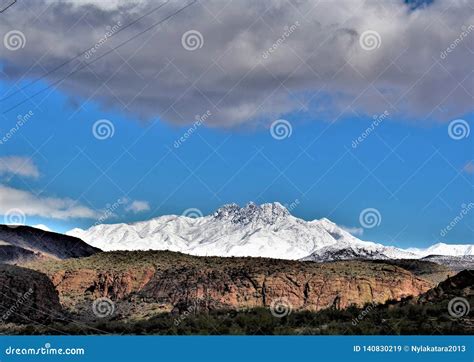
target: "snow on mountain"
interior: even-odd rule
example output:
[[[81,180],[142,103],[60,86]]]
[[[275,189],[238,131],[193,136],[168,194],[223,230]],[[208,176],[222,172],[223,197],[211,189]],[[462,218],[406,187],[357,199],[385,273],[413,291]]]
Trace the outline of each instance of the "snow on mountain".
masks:
[[[292,216],[285,207],[278,203],[257,205],[250,203],[243,208],[235,204],[225,205],[209,216],[194,218],[172,215],[155,218],[148,221],[126,224],[106,224],[98,225],[86,230],[78,229],[71,230],[66,234],[78,237],[90,244],[105,251],[116,250],[171,250],[199,256],[246,256],[285,259],[325,260],[348,259],[356,257],[373,258],[419,258],[421,251],[411,251],[360,240],[327,219],[307,221]]]
[[[425,249],[410,248],[406,250],[413,253],[421,257],[424,257],[432,255],[458,256],[470,256],[474,255],[474,245],[465,245],[453,244],[437,243]]]

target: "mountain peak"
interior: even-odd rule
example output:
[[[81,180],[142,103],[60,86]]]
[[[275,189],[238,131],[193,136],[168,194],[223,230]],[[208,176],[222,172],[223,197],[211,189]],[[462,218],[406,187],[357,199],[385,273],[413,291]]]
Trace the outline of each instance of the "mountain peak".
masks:
[[[113,250],[166,250],[177,251],[193,255],[266,257],[297,260],[311,255],[313,260],[352,258],[391,258],[395,259],[420,258],[429,255],[474,255],[474,245],[439,245],[432,249],[413,249],[405,250],[394,247],[361,240],[345,231],[340,226],[325,218],[318,220],[307,221],[291,216],[289,211],[279,202],[259,204],[251,202],[242,207],[234,203],[222,206],[209,216],[197,218],[194,222],[185,216],[168,215],[135,224],[112,224],[95,226],[87,230],[73,230],[69,235],[76,236],[106,251]]]
[[[217,210],[214,215],[215,218],[221,220],[226,219],[236,224],[243,224],[245,225],[254,222],[261,221],[265,223],[274,223],[277,219],[286,217],[290,215],[287,209],[281,204],[277,202],[258,205],[253,202],[249,202],[245,207],[239,207],[236,203],[225,205]]]

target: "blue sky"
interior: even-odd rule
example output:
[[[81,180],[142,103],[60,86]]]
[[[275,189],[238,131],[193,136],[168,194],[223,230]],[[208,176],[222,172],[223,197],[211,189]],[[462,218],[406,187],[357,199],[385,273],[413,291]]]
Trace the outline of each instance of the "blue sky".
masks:
[[[274,8],[263,3],[240,4],[215,2],[188,8],[164,25],[140,36],[147,26],[178,9],[177,3],[156,11],[153,2],[138,0],[132,3],[95,3],[85,0],[79,5],[39,1],[31,8],[12,7],[0,28],[4,41],[0,51],[0,140],[14,128],[19,129],[0,144],[0,212],[6,219],[12,210],[19,211],[28,225],[44,224],[60,233],[75,227],[86,228],[98,222],[131,222],[197,208],[205,215],[228,203],[271,202],[293,205],[291,213],[306,220],[326,217],[364,239],[402,247],[427,246],[436,242],[473,243],[474,213],[470,209],[448,233],[441,233],[473,201],[474,152],[472,95],[474,91],[472,66],[465,60],[472,56],[472,38],[466,4],[447,4],[441,1],[410,10],[402,1],[379,5],[369,2],[359,7],[356,0],[336,4],[307,1],[295,6],[287,4]],[[284,119],[292,135],[280,140],[272,136],[272,125]],[[366,209],[375,209],[380,215],[379,225],[365,226],[359,219]],[[141,13],[148,14],[141,21],[103,42],[104,32],[123,28]],[[103,120],[114,130],[106,139],[94,136],[93,127]],[[6,48],[6,38],[13,30],[22,33],[20,48]],[[184,40],[184,35],[192,31],[199,45],[191,50]],[[84,59],[80,51],[92,46],[98,51]],[[201,125],[195,125],[195,115],[210,114]],[[456,139],[449,130],[454,126],[464,133]],[[18,118],[30,113],[28,121],[18,128]],[[368,129],[372,130],[354,147],[354,141]],[[386,111],[387,116],[375,126],[373,117],[379,117]],[[174,145],[186,132],[191,133],[178,147]],[[139,40],[120,45],[135,33]],[[376,46],[362,42],[367,33]],[[245,8],[247,16],[234,21]],[[456,44],[449,53],[439,54]],[[105,220],[105,211],[114,214]]]
[[[439,233],[462,209],[462,205],[472,202],[473,174],[462,170],[472,160],[473,138],[454,140],[448,136],[448,125],[443,123],[420,126],[406,120],[387,118],[355,148],[351,144],[374,120],[368,116],[347,116],[333,124],[309,117],[303,111],[285,115],[292,127],[291,137],[281,140],[274,139],[268,128],[220,130],[201,126],[177,149],[173,144],[190,128],[172,126],[160,120],[147,124],[125,117],[121,112],[101,110],[98,104],[89,101],[80,108],[73,107],[63,94],[56,92],[47,97],[38,108],[28,102],[5,115],[2,131],[15,127],[17,116],[33,111],[33,115],[15,136],[2,146],[2,155],[30,157],[39,170],[39,177],[4,176],[1,181],[19,189],[30,190],[39,197],[70,198],[94,210],[103,210],[124,197],[148,202],[150,209],[135,213],[120,206],[106,222],[128,222],[146,219],[166,214],[180,214],[189,208],[197,208],[207,215],[222,205],[233,202],[243,205],[251,200],[258,203],[278,201],[284,204],[298,203],[291,213],[306,220],[327,217],[337,223],[349,227],[360,228],[359,215],[365,208],[376,208],[382,216],[380,226],[364,230],[363,238],[401,246],[425,246],[434,242],[471,243],[473,214],[466,218],[443,238]],[[59,232],[75,227],[88,227],[96,222],[96,218],[58,220],[31,215],[26,217],[28,225],[45,224]],[[95,138],[92,131],[93,124],[100,119],[110,120],[115,128],[113,137],[103,140]],[[9,84],[2,84],[1,93],[5,92]],[[465,119],[472,119],[472,114],[461,115]]]

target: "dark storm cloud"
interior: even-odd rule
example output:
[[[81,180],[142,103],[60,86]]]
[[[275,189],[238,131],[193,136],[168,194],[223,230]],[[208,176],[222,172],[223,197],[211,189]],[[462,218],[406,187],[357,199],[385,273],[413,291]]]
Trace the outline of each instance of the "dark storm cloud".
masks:
[[[386,3],[351,0],[335,2],[305,1],[208,1],[195,4],[100,59],[102,55],[170,15],[189,2],[170,2],[158,10],[150,12],[160,4],[156,1],[107,1],[94,4],[89,0],[56,2],[48,1],[30,1],[27,10],[17,4],[9,10],[8,18],[0,23],[0,34],[3,38],[10,30],[21,30],[27,39],[24,48],[12,51],[0,45],[0,58],[4,65],[2,78],[13,82],[23,77],[36,79],[86,49],[95,49],[94,53],[83,55],[46,77],[48,83],[64,79],[56,86],[73,97],[93,101],[146,120],[159,118],[169,122],[181,124],[194,122],[196,116],[209,110],[212,114],[207,125],[223,127],[264,122],[294,111],[305,111],[317,119],[332,119],[354,111],[360,114],[376,114],[388,109],[393,114],[420,120],[429,119],[447,120],[472,110],[473,78],[471,62],[474,39],[474,15],[468,1],[438,1],[422,9],[411,11],[402,1]],[[197,50],[186,50],[182,43],[183,34],[191,30],[199,31],[203,38],[197,37]],[[368,30],[377,32],[371,50],[364,50],[359,41]],[[125,27],[135,19],[149,12],[142,20],[109,38],[107,32]],[[26,97],[21,92],[8,100],[12,105]],[[441,52],[453,47],[444,57]],[[24,91],[31,96],[33,87]]]

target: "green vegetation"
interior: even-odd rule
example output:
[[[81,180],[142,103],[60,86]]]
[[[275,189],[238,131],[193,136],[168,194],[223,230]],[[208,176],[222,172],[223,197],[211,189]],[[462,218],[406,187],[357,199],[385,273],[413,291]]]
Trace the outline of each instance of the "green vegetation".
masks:
[[[400,259],[396,260],[385,260],[375,261],[375,262],[399,266],[400,267],[411,272],[415,275],[430,281],[436,284],[455,274],[451,269],[444,265],[438,264],[433,262],[415,259]]]
[[[247,280],[249,275],[267,277],[280,273],[284,280],[299,274],[304,275],[303,281],[315,276],[329,281],[338,276],[351,278],[370,277],[391,281],[404,275],[413,276],[407,270],[425,278],[446,272],[445,268],[433,263],[414,261],[341,261],[326,263],[303,262],[260,258],[240,258],[198,257],[166,251],[131,251],[125,252],[103,252],[84,258],[30,262],[27,267],[44,273],[55,280],[70,275],[60,292],[60,296],[64,311],[63,317],[45,325],[34,324],[26,325],[0,324],[0,333],[17,334],[72,334],[191,335],[305,335],[468,334],[474,334],[473,313],[456,319],[448,314],[448,303],[455,295],[464,297],[474,306],[474,298],[468,291],[473,287],[470,271],[463,272],[424,295],[421,302],[418,298],[408,299],[401,302],[388,302],[383,305],[368,304],[361,308],[352,306],[344,310],[327,309],[316,312],[296,310],[281,318],[275,317],[269,309],[259,308],[244,310],[230,310],[228,305],[216,303],[206,304],[205,308],[189,309],[193,304],[188,300],[193,294],[188,294],[195,285],[212,286],[218,282],[225,288],[229,280]],[[98,290],[107,290],[108,295],[121,295],[115,298],[115,313],[110,317],[102,319],[95,317],[91,310],[92,301],[99,295]]]
[[[455,335],[470,334],[474,333],[473,312],[461,318],[454,318],[449,315],[447,306],[448,301],[423,305],[407,303],[403,305],[389,305],[379,306],[367,305],[362,308],[351,307],[344,310],[327,309],[317,312],[299,311],[280,318],[273,316],[269,309],[260,308],[244,311],[213,311],[206,313],[173,314],[163,313],[147,320],[134,321],[108,320],[92,323],[54,323],[47,326],[31,326],[13,328],[9,325],[7,333],[32,334],[100,334],[177,335],[372,335],[415,335],[432,334]],[[469,301],[473,306],[474,296]]]
[[[125,251],[103,252],[95,254],[89,257],[55,260],[39,261],[23,264],[24,267],[40,271],[49,274],[60,271],[70,272],[82,269],[105,270],[112,272],[119,272],[149,267],[153,267],[157,269],[185,267],[208,268],[216,268],[221,269],[238,267],[244,269],[248,268],[255,272],[264,271],[270,273],[292,270],[296,272],[311,272],[316,271],[330,274],[335,273],[357,276],[361,271],[370,272],[376,276],[380,271],[397,272],[398,266],[386,264],[378,261],[363,261],[353,260],[322,263],[306,262],[265,258],[225,257],[198,257],[170,251],[150,251]]]

